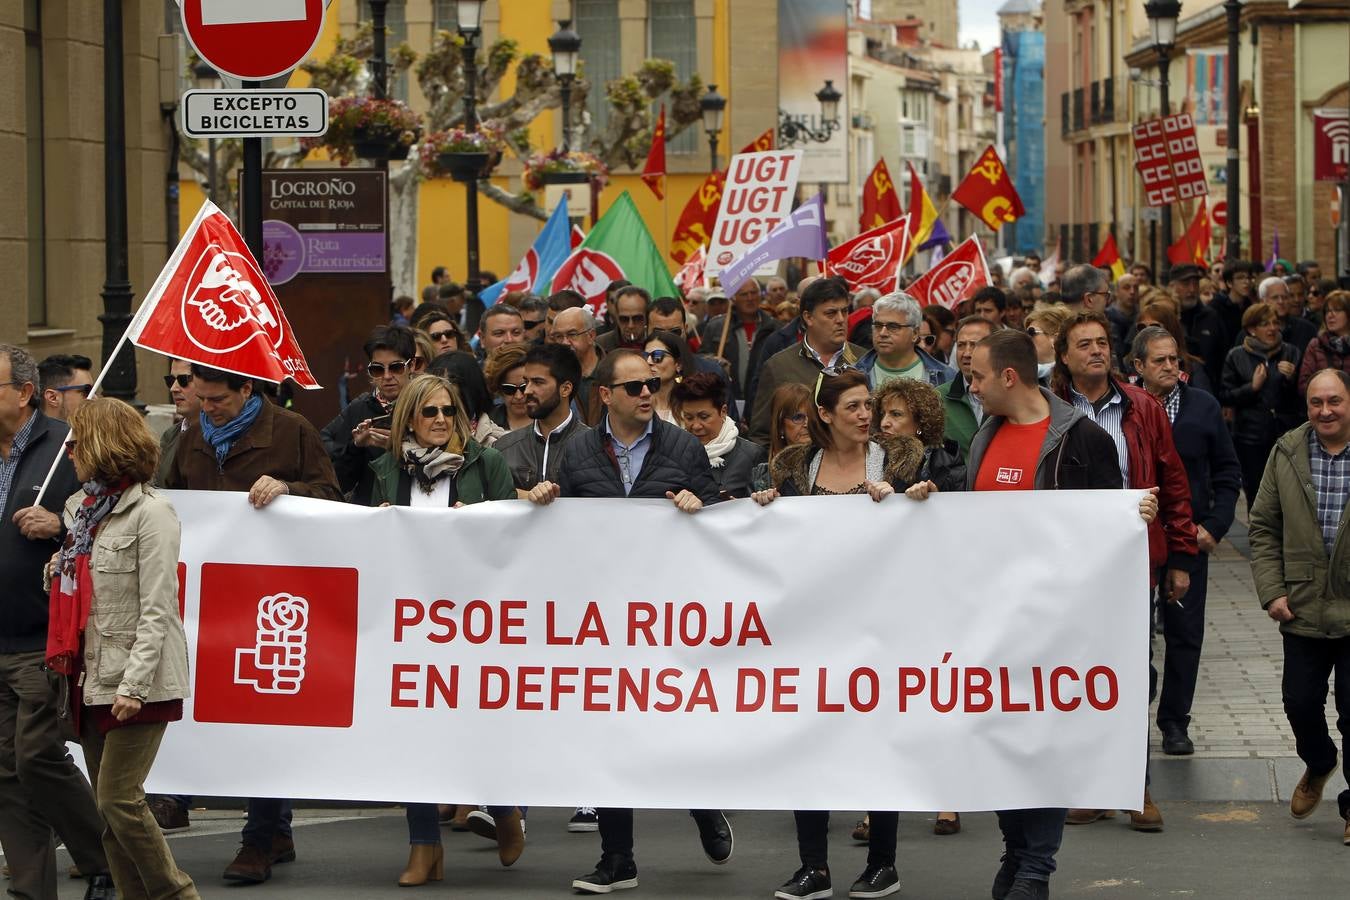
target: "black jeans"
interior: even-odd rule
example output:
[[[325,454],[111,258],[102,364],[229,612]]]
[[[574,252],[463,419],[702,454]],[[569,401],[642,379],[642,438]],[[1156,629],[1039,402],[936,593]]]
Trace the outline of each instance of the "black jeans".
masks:
[[[998,822],[1003,835],[1007,857],[1016,861],[1018,865],[1016,876],[1033,880],[1047,881],[1056,868],[1055,856],[1061,846],[1067,810],[1062,808],[1037,808],[997,811]]]
[[[800,859],[803,865],[815,869],[828,869],[828,826],[831,812],[798,810],[794,812]],[[898,811],[869,811],[870,829],[867,862],[869,866],[895,866],[898,823]]]
[[[1320,639],[1292,635],[1284,633],[1284,661],[1282,692],[1284,708],[1295,737],[1297,754],[1313,774],[1320,775],[1333,771],[1337,762],[1337,748],[1329,733],[1325,713],[1325,706],[1329,678],[1335,673],[1335,706],[1338,714],[1337,727],[1341,735],[1344,753],[1343,760],[1345,774],[1350,780],[1350,637]],[[1339,794],[1338,803],[1341,817],[1350,816],[1350,788]]]
[[[634,844],[633,830],[634,810],[630,808],[598,808],[597,812],[603,857],[630,861],[634,860],[633,848]],[[720,810],[691,810],[690,814],[696,821],[721,816]]]
[[[1173,724],[1187,729],[1190,722],[1190,712],[1196,687],[1205,627],[1205,608],[1207,596],[1208,554],[1199,553],[1196,560],[1196,570],[1191,573],[1190,588],[1179,605],[1160,600],[1161,616],[1164,633],[1165,658],[1160,699],[1155,721],[1161,729]]]

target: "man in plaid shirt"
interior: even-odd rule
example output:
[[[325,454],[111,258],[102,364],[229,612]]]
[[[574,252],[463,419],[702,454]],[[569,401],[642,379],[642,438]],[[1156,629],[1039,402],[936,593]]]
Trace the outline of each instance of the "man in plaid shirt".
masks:
[[[1325,715],[1325,701],[1330,675],[1337,672],[1335,702],[1344,751],[1350,747],[1350,662],[1350,544],[1346,539],[1346,503],[1350,495],[1350,373],[1326,368],[1312,377],[1307,392],[1308,423],[1285,434],[1273,448],[1251,512],[1252,567],[1259,600],[1272,619],[1280,622],[1284,648],[1283,699],[1299,755],[1307,767],[1290,800],[1291,815],[1298,820],[1316,813],[1326,784],[1337,766],[1337,747],[1330,736]],[[1345,821],[1343,841],[1350,846],[1350,792],[1349,788],[1338,795],[1339,814]],[[1350,753],[1341,757],[1346,773],[1350,776]]]

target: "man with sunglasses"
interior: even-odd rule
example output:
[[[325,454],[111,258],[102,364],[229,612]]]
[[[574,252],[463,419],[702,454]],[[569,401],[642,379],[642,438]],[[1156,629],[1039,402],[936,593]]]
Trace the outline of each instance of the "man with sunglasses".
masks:
[[[645,345],[648,332],[648,317],[651,305],[651,294],[643,288],[632,284],[627,284],[614,291],[609,314],[618,327],[597,337],[597,346],[603,354],[619,348],[641,351]]]
[[[522,315],[522,322],[524,329],[524,341],[529,344],[541,344],[545,342],[548,323],[549,303],[542,298],[531,294],[523,299],[519,308]]]
[[[695,436],[654,416],[653,394],[660,388],[660,379],[653,377],[645,357],[634,351],[619,349],[606,354],[596,368],[597,392],[606,411],[599,426],[567,442],[556,481],[541,481],[525,495],[534,505],[546,506],[559,497],[626,498],[668,499],[681,511],[692,514],[720,499],[706,451]],[[572,889],[585,893],[605,893],[637,886],[637,869],[634,858],[633,809],[601,807],[598,811],[603,854],[594,871],[572,881]],[[733,854],[733,833],[724,815],[718,810],[695,810],[690,812],[697,825],[704,852],[713,864],[725,864]]]
[[[47,357],[38,364],[43,413],[50,418],[67,422],[74,411],[89,395],[93,385],[92,361],[83,355],[55,354]]]
[[[373,388],[356,398],[321,430],[323,446],[332,462],[342,493],[358,504],[367,505],[374,477],[368,465],[388,450],[390,419],[395,401],[417,370],[415,340],[411,330],[401,326],[377,326],[371,333],[363,348],[368,360],[366,370]]]
[[[767,447],[769,438],[772,398],[775,391],[782,384],[797,383],[813,387],[821,368],[843,365],[854,365],[863,355],[863,349],[846,340],[850,297],[846,282],[841,278],[832,276],[814,280],[800,296],[800,316],[804,331],[801,343],[778,352],[765,363],[754,391],[750,439]]]

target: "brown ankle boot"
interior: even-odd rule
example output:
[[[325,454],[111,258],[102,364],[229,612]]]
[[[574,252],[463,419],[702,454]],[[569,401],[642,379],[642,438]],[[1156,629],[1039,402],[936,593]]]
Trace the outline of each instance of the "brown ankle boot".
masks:
[[[518,808],[513,808],[509,814],[496,816],[496,837],[501,865],[508,867],[514,864],[524,851],[525,837],[522,814]]]
[[[1144,795],[1142,811],[1130,811],[1130,824],[1134,830],[1144,832],[1161,832],[1163,828],[1163,820],[1160,811],[1151,798],[1150,791],[1146,788]]]
[[[400,887],[420,886],[429,881],[441,881],[443,877],[443,846],[439,844],[412,844],[410,848],[409,863],[397,881]]]

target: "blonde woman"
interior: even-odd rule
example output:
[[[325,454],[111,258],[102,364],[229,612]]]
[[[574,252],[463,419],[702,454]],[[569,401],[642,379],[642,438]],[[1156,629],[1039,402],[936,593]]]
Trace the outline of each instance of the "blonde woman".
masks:
[[[143,787],[169,722],[181,720],[189,686],[189,667],[185,636],[178,610],[179,521],[171,504],[150,486],[159,462],[159,444],[140,414],[119,399],[99,398],[82,403],[72,414],[66,447],[84,487],[65,503],[66,539],[50,568],[51,592],[46,660],[49,669],[72,678],[72,709],[99,811],[107,824],[102,839],[112,879],[124,897],[198,898],[192,879],[179,869],[145,799]]]

